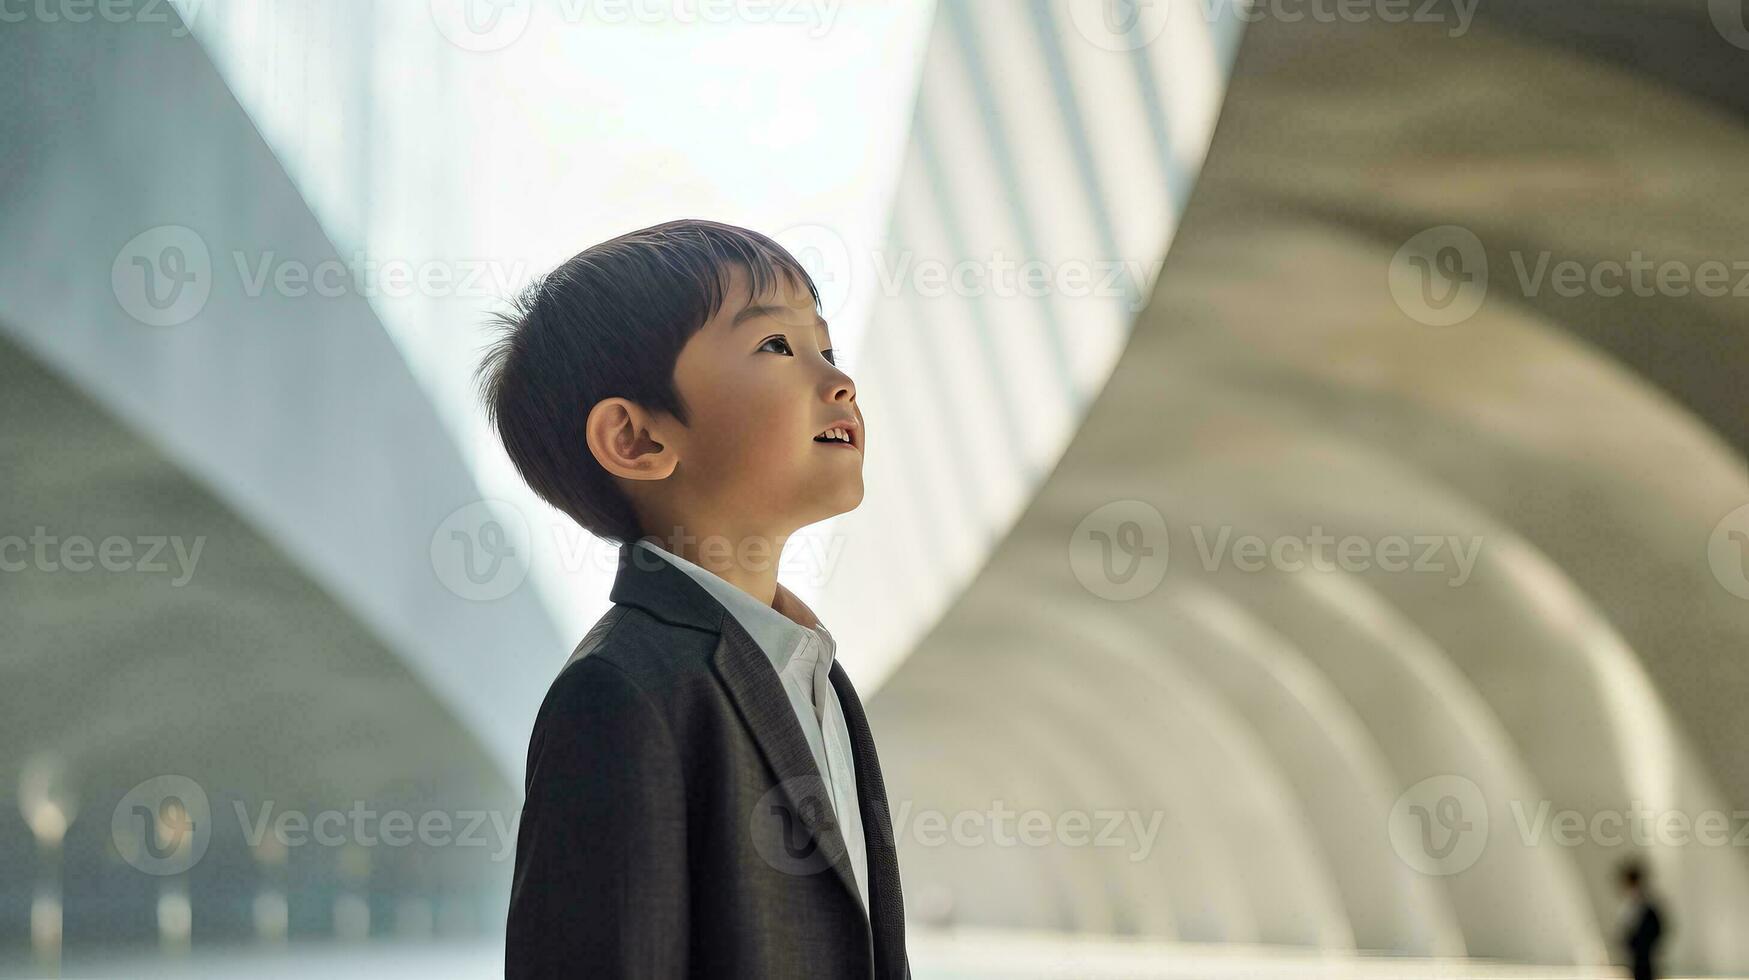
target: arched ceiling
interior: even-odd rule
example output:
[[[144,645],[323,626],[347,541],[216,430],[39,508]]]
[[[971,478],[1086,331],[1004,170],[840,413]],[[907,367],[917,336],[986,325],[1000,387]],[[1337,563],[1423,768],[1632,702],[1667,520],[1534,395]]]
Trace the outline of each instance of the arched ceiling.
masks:
[[[193,38],[156,24],[95,18],[81,23],[30,19],[0,31],[0,61],[32,83],[0,121],[8,178],[0,195],[0,225],[29,232],[0,237],[0,331],[135,431],[259,532],[405,662],[486,748],[510,783],[520,783],[529,723],[566,650],[530,589],[481,597],[445,578],[448,521],[482,496],[448,433],[362,295],[272,285],[252,273],[340,261],[337,251]],[[485,542],[479,523],[459,529]],[[149,300],[138,287],[162,290]]]
[[[934,807],[933,770],[955,771],[954,804],[1073,809],[1087,797],[1017,797],[992,756],[1031,757],[994,725],[976,750],[945,733],[992,703],[1045,728],[1084,757],[1095,797],[1164,816],[1208,855],[1240,853],[1303,837],[1320,884],[1260,878],[1351,924],[1355,949],[1576,964],[1602,963],[1615,922],[1614,864],[1630,852],[1593,841],[1573,848],[1523,840],[1514,807],[1700,813],[1749,796],[1745,757],[1749,606],[1715,578],[1706,547],[1720,519],[1749,500],[1742,425],[1748,307],[1723,296],[1571,297],[1522,287],[1513,263],[1543,251],[1589,263],[1639,252],[1688,263],[1739,258],[1749,204],[1724,191],[1749,161],[1749,132],[1706,91],[1688,92],[1621,51],[1545,42],[1512,18],[1483,16],[1460,38],[1435,25],[1261,20],[1250,25],[1202,176],[1155,289],[1111,378],[1061,461],[968,590],[883,689],[871,710],[894,798]],[[1684,922],[1671,954],[1674,970],[1743,970],[1749,953],[1737,924],[1749,905],[1749,866],[1734,848],[1653,848],[1654,876]],[[1485,244],[1491,285],[1479,312],[1455,326],[1427,326],[1392,299],[1392,255],[1420,230],[1448,223],[1472,229]],[[1474,861],[1451,875],[1424,874],[1387,833],[1393,809],[1422,780],[1455,775],[1475,787],[1491,827]],[[1218,547],[1223,533],[1265,540],[1425,538],[1440,543],[1439,568],[1318,572],[1284,560],[1252,572]],[[1073,931],[1044,892],[989,915],[953,876],[961,859],[901,835],[902,866],[931,882],[944,921]],[[1134,597],[1113,580],[1088,582],[1078,550],[1156,511],[1165,527],[1127,551],[1164,577]],[[1114,872],[1084,847],[1066,874],[1113,876],[1112,890],[1135,895],[1133,875],[1206,885],[1194,861],[1161,860]],[[1291,831],[1227,817],[1237,785],[1268,774],[1286,797],[1267,817],[1296,825]],[[1223,786],[1194,779],[1208,737],[1251,744],[1256,755],[1225,761]],[[1256,901],[1222,906],[1215,932],[1243,936],[1259,922]],[[1115,739],[1144,757],[1115,777],[1102,764]],[[1176,921],[1172,886],[1133,923]],[[1167,666],[1153,677],[1117,667],[1117,650]],[[1698,62],[1743,56],[1715,32]],[[1287,942],[1342,950],[1344,941],[1301,933]],[[1198,786],[1190,798],[1155,792],[1155,780]],[[1171,690],[1209,706],[1193,720]],[[1046,710],[1074,689],[1080,711]]]
[[[47,764],[63,773],[73,820],[65,844],[69,865],[102,867],[66,877],[70,940],[82,950],[119,940],[153,908],[151,895],[130,904],[130,893],[157,881],[119,863],[110,815],[132,787],[167,773],[187,777],[202,789],[220,826],[210,838],[213,854],[193,869],[203,929],[227,920],[226,889],[249,895],[257,878],[234,808],[252,815],[346,809],[358,800],[377,810],[491,810],[513,816],[515,793],[473,733],[406,663],[267,537],[143,438],[23,349],[0,337],[0,470],[0,505],[8,538],[26,539],[0,552],[0,688],[8,692],[0,757],[0,798],[7,800],[0,865],[32,869],[43,859],[20,821],[22,770]],[[435,880],[496,902],[504,885],[498,868],[466,849],[377,848],[371,854],[377,880],[404,896],[430,895]],[[79,539],[127,542],[127,567],[107,570],[89,553],[87,568],[61,546]],[[319,865],[325,854],[299,854],[300,871]],[[26,900],[29,892],[13,888],[5,901]]]

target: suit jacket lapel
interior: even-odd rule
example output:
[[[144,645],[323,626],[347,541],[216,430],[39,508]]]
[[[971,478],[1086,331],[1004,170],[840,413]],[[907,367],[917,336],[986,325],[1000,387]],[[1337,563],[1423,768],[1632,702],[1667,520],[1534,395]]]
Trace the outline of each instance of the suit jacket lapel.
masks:
[[[828,787],[815,762],[790,702],[769,660],[736,619],[725,611],[721,621],[722,637],[713,656],[713,666],[738,707],[747,726],[796,814],[859,910],[862,903],[842,833],[838,828]],[[859,762],[858,789],[862,784]]]
[[[870,915],[877,954],[877,967],[883,967],[891,978],[909,977],[902,896],[893,825],[875,745],[862,704],[841,664],[835,660],[828,673],[839,699],[852,742],[859,806],[868,857]]]
[[[629,542],[621,547],[617,575],[610,594],[611,601],[639,606],[664,621],[720,635],[712,663],[792,807],[858,908],[862,905],[844,839],[834,820],[830,794],[782,685],[765,654],[734,617],[700,585],[663,558],[638,552]],[[864,709],[840,663],[835,661],[829,672],[850,733],[869,868],[869,922],[877,963],[885,966],[893,978],[906,978],[903,911],[893,829],[880,769]]]

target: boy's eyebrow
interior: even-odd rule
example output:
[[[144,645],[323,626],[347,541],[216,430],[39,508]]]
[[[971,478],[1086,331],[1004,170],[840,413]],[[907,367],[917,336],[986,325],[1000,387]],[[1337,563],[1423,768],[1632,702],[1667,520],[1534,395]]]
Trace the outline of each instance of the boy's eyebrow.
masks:
[[[746,320],[757,318],[763,316],[779,317],[792,312],[788,307],[772,305],[756,304],[746,307],[736,314],[731,323],[731,330]],[[813,325],[817,327],[828,327],[827,321],[817,313]]]

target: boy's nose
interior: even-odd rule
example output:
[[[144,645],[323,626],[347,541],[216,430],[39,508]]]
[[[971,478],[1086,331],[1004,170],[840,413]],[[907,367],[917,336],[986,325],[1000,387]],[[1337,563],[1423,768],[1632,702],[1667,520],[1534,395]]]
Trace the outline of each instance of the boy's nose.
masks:
[[[856,395],[854,382],[847,376],[841,374],[829,384],[829,400],[836,402],[843,401],[854,402]]]

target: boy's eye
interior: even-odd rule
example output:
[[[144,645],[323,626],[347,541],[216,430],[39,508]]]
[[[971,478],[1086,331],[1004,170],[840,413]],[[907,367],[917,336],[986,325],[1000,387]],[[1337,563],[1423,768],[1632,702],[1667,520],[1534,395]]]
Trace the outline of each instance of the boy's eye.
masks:
[[[832,348],[829,348],[821,352],[827,361],[835,365],[838,364],[836,350]]]
[[[769,345],[776,344],[781,345],[783,353],[794,355],[789,346],[787,339],[781,336],[774,336],[765,340],[762,344],[759,350],[765,350]]]

